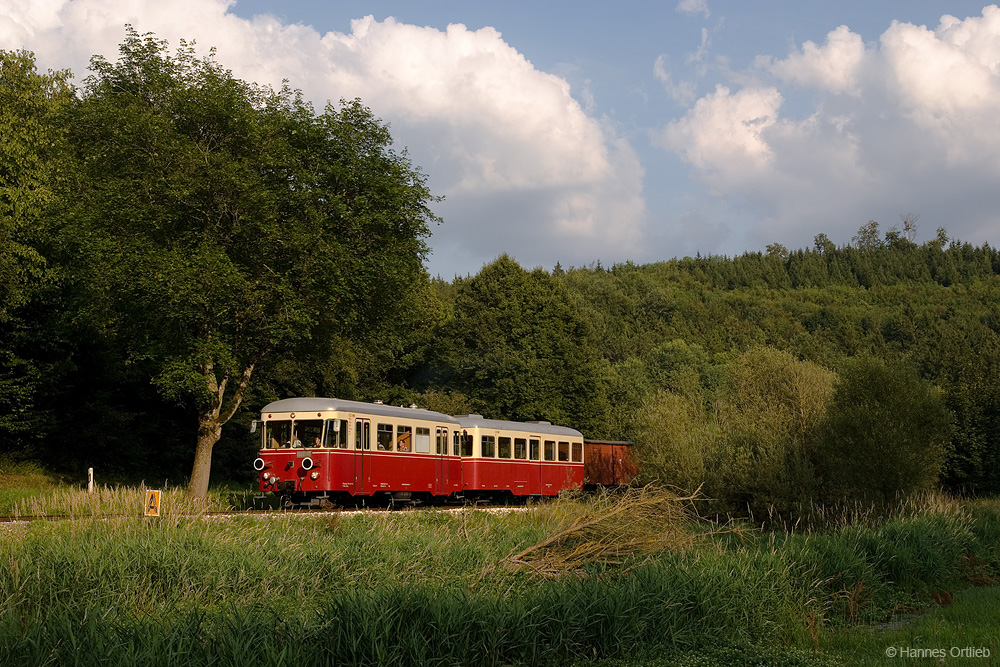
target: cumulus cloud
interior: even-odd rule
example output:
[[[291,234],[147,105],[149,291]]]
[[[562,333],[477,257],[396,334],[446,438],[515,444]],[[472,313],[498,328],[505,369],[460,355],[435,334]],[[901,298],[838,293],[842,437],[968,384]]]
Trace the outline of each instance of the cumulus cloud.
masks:
[[[864,221],[875,217],[891,227],[901,211],[917,211],[930,229],[945,225],[954,237],[995,243],[1000,229],[1000,194],[995,185],[1000,175],[1000,123],[995,110],[1000,107],[1000,9],[988,5],[980,16],[961,19],[945,15],[935,29],[894,21],[875,43],[867,44],[844,25],[831,31],[822,46],[808,41],[784,58],[758,57],[753,74],[741,76],[746,85],[734,91],[724,84],[694,102],[682,117],[666,125],[657,136],[659,145],[679,155],[709,188],[717,210],[722,206],[730,220],[753,219],[752,228],[740,245],[759,248],[775,239],[792,246],[806,246],[820,230],[843,244]]]
[[[769,168],[773,153],[765,137],[765,132],[776,123],[782,99],[776,88],[744,89],[733,94],[727,87],[719,85],[714,92],[698,100],[685,117],[667,127],[662,136],[664,146],[679,153],[700,172],[721,185],[737,181]]]
[[[857,77],[865,52],[865,48],[861,36],[850,31],[848,27],[842,25],[828,34],[826,44],[820,47],[811,41],[806,41],[799,51],[794,52],[785,59],[775,62],[771,67],[771,71],[781,78],[804,86],[820,88],[833,93],[845,93],[857,95],[859,91]]]
[[[552,252],[539,252],[556,244],[563,263],[586,263],[597,257],[628,258],[639,245],[645,213],[641,185],[643,173],[633,149],[608,122],[589,116],[573,96],[566,80],[538,70],[493,28],[470,30],[459,24],[440,30],[367,17],[352,21],[350,32],[321,34],[309,26],[285,24],[268,15],[245,20],[229,12],[233,2],[226,0],[14,0],[0,20],[0,48],[27,48],[36,52],[40,65],[84,71],[90,54],[99,53],[113,59],[126,22],[176,44],[179,39],[195,39],[201,48],[217,47],[219,61],[243,78],[276,86],[287,79],[321,107],[329,100],[359,97],[390,125],[398,144],[408,146],[413,161],[427,171],[433,191],[447,197],[440,210],[446,223],[434,230],[432,272],[471,272],[502,251],[529,265],[551,262]]]

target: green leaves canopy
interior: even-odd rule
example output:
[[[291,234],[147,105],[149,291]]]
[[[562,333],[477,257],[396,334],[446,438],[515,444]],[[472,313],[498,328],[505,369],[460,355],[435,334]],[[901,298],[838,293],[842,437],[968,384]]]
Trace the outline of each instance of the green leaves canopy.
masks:
[[[37,432],[46,422],[37,411],[36,399],[48,369],[44,350],[46,343],[38,334],[40,315],[36,303],[53,284],[53,270],[36,247],[36,234],[45,210],[53,202],[52,183],[60,177],[64,165],[61,156],[65,134],[59,124],[60,113],[73,99],[68,72],[37,73],[33,54],[24,51],[12,52],[0,51],[0,209],[0,440],[6,440],[6,434]]]
[[[455,315],[443,334],[448,350],[444,361],[446,386],[465,393],[485,415],[500,418],[524,420],[542,419],[573,426],[587,433],[605,431],[608,408],[604,379],[606,371],[586,324],[574,309],[564,288],[543,270],[526,271],[507,255],[502,255],[473,278],[459,282],[455,299]]]

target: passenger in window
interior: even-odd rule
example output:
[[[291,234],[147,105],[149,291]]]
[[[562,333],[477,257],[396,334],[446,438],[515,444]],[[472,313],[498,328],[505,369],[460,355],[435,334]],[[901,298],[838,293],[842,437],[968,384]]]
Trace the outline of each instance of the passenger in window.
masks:
[[[318,448],[322,447],[322,441],[320,436],[315,436],[314,441],[313,447]]]

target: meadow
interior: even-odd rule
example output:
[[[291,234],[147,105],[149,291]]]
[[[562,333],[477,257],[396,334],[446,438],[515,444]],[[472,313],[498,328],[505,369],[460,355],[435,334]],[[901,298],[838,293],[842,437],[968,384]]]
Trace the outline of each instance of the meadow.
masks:
[[[618,495],[566,498],[516,511],[495,513],[474,509],[322,514],[304,517],[275,512],[252,512],[233,517],[215,517],[186,499],[181,490],[166,489],[160,517],[142,517],[144,488],[103,488],[96,494],[54,484],[16,495],[8,487],[15,474],[8,469],[0,514],[65,514],[63,520],[0,524],[0,654],[19,665],[57,665],[408,665],[823,665],[886,664],[887,646],[981,646],[1000,656],[995,629],[996,578],[1000,575],[1000,503],[954,500],[933,493],[903,504],[890,516],[858,515],[822,529],[775,531],[744,523],[721,525],[697,518],[697,503],[649,488]],[[220,510],[233,496],[221,490],[207,508]],[[947,664],[991,664],[989,660],[949,659]]]

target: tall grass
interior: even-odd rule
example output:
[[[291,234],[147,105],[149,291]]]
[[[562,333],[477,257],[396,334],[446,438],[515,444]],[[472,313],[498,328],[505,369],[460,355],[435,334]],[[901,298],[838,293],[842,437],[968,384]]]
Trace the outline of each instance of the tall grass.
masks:
[[[684,548],[629,552],[567,568],[561,577],[538,576],[534,567],[495,567],[484,574],[484,565],[499,562],[617,507],[615,498],[591,500],[569,499],[531,511],[498,515],[472,509],[454,513],[434,511],[296,517],[272,513],[225,519],[168,512],[157,520],[128,516],[105,520],[77,513],[65,521],[25,524],[14,533],[0,527],[0,654],[22,664],[130,665],[147,664],[375,665],[380,664],[478,665],[563,664],[576,660],[645,659],[666,651],[720,655],[768,655],[768,664],[825,647],[831,625],[888,618],[897,611],[916,608],[933,591],[997,576],[1000,559],[1000,513],[994,505],[972,505],[940,511],[928,509],[825,533],[729,532],[682,540]],[[621,527],[614,525],[585,539],[598,542]],[[670,524],[689,537],[690,526]]]
[[[64,516],[73,517],[96,516],[138,516],[144,514],[149,487],[114,487],[96,485],[93,494],[84,489],[62,486],[44,492],[34,493],[16,502],[11,510],[11,515],[17,517],[40,516]],[[183,487],[158,488],[161,492],[160,515],[172,516],[200,514],[210,511],[225,511],[233,508],[235,499],[231,493],[214,493],[205,500],[191,498]]]

